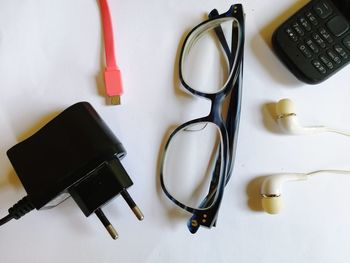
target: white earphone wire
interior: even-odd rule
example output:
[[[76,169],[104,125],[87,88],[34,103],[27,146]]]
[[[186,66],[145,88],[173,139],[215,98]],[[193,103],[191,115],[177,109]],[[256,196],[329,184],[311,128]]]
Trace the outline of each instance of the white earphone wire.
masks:
[[[334,129],[328,127],[324,127],[325,131],[327,132],[331,132],[346,136],[350,137],[350,132],[340,130]]]
[[[335,170],[329,169],[331,170],[320,170],[309,172],[310,173],[305,173],[305,175],[310,176],[312,176],[322,174],[350,174],[350,170]]]

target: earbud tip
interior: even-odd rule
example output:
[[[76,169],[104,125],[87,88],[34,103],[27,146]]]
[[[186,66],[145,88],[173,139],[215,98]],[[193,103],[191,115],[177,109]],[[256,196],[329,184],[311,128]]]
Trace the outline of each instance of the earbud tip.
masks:
[[[278,116],[283,115],[294,113],[296,112],[295,110],[295,106],[292,100],[288,99],[281,99],[276,105],[276,112]]]
[[[263,197],[262,200],[262,206],[265,212],[266,212],[270,214],[278,214],[282,209],[283,205],[281,196],[277,196],[279,197]]]

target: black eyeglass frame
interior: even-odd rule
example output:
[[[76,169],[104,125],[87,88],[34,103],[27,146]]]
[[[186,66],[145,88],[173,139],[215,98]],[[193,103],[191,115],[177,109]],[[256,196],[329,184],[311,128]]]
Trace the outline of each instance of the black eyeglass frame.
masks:
[[[244,38],[244,15],[241,3],[231,6],[226,13],[219,15],[216,9],[212,10],[209,15],[209,19],[201,23],[192,29],[186,37],[180,54],[179,69],[180,80],[184,88],[193,95],[202,97],[211,100],[211,106],[210,112],[207,116],[189,121],[176,128],[171,134],[166,144],[161,164],[160,179],[162,189],[168,198],[177,205],[187,211],[193,214],[188,224],[189,230],[194,234],[201,225],[208,227],[215,225],[225,186],[230,178],[233,167],[233,161],[238,133],[241,103],[241,92],[243,68]],[[217,160],[211,181],[208,194],[201,203],[199,208],[194,208],[187,206],[172,196],[167,189],[164,183],[163,172],[164,161],[168,147],[173,137],[180,131],[191,125],[202,122],[215,124],[219,129],[221,136],[221,143],[218,152]],[[185,49],[194,33],[202,27],[215,23],[217,20],[218,24],[214,29],[226,56],[230,67],[230,75],[228,80],[222,89],[215,93],[207,93],[198,91],[191,88],[186,82],[183,76],[182,67]],[[230,50],[220,24],[226,17],[228,22],[233,18],[232,38],[238,37],[236,41],[232,40]],[[231,92],[228,114],[224,122],[222,115],[223,102]],[[239,35],[234,34],[235,29]]]

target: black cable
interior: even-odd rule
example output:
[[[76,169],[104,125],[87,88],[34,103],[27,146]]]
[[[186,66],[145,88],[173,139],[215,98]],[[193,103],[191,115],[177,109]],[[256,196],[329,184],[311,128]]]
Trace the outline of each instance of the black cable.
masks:
[[[27,197],[25,197],[19,201],[13,206],[8,210],[9,214],[0,220],[0,226],[3,225],[13,219],[17,219],[16,220],[20,218],[26,214],[31,211],[35,208],[33,204],[31,202]]]
[[[9,214],[10,215],[8,215],[5,217],[1,219],[0,220],[0,226],[3,225],[8,222],[12,219],[13,219],[13,216]]]

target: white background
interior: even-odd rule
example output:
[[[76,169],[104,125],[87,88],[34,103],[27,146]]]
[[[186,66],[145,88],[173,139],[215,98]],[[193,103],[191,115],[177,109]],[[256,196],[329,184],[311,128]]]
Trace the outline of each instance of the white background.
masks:
[[[100,18],[97,0],[0,0],[0,204],[1,216],[5,216],[8,208],[26,194],[7,159],[6,151],[12,146],[31,135],[65,108],[78,101],[89,101],[128,149],[128,154],[123,162],[135,184],[128,190],[145,214],[144,222],[138,222],[122,198],[118,198],[103,209],[121,236],[116,242],[111,239],[95,216],[86,218],[71,198],[52,210],[34,211],[17,221],[13,220],[0,228],[0,262],[176,262],[258,262],[262,263],[281,262],[349,262],[350,225],[350,177],[337,175],[319,176],[308,181],[285,185],[284,192],[285,209],[280,215],[271,216],[259,211],[257,199],[257,177],[280,172],[307,172],[320,169],[350,169],[350,140],[339,135],[327,134],[294,137],[280,134],[271,119],[266,116],[264,105],[288,96],[296,102],[300,120],[304,124],[322,124],[350,131],[349,76],[350,68],[346,68],[320,85],[312,86],[301,83],[293,77],[274,55],[268,43],[272,32],[279,24],[307,1],[279,0],[243,0],[246,17],[246,35],[242,113],[235,166],[232,178],[226,189],[216,228],[209,229],[201,228],[196,235],[189,234],[186,226],[188,215],[184,216],[165,198],[159,186],[158,160],[169,127],[208,113],[208,102],[180,95],[178,77],[175,67],[180,44],[186,32],[205,19],[206,14],[213,8],[226,13],[232,1],[216,0],[188,1],[160,0],[109,1],[115,29],[118,62],[123,73],[125,94],[122,98],[122,106],[107,106],[104,99],[101,72],[103,61]]]

